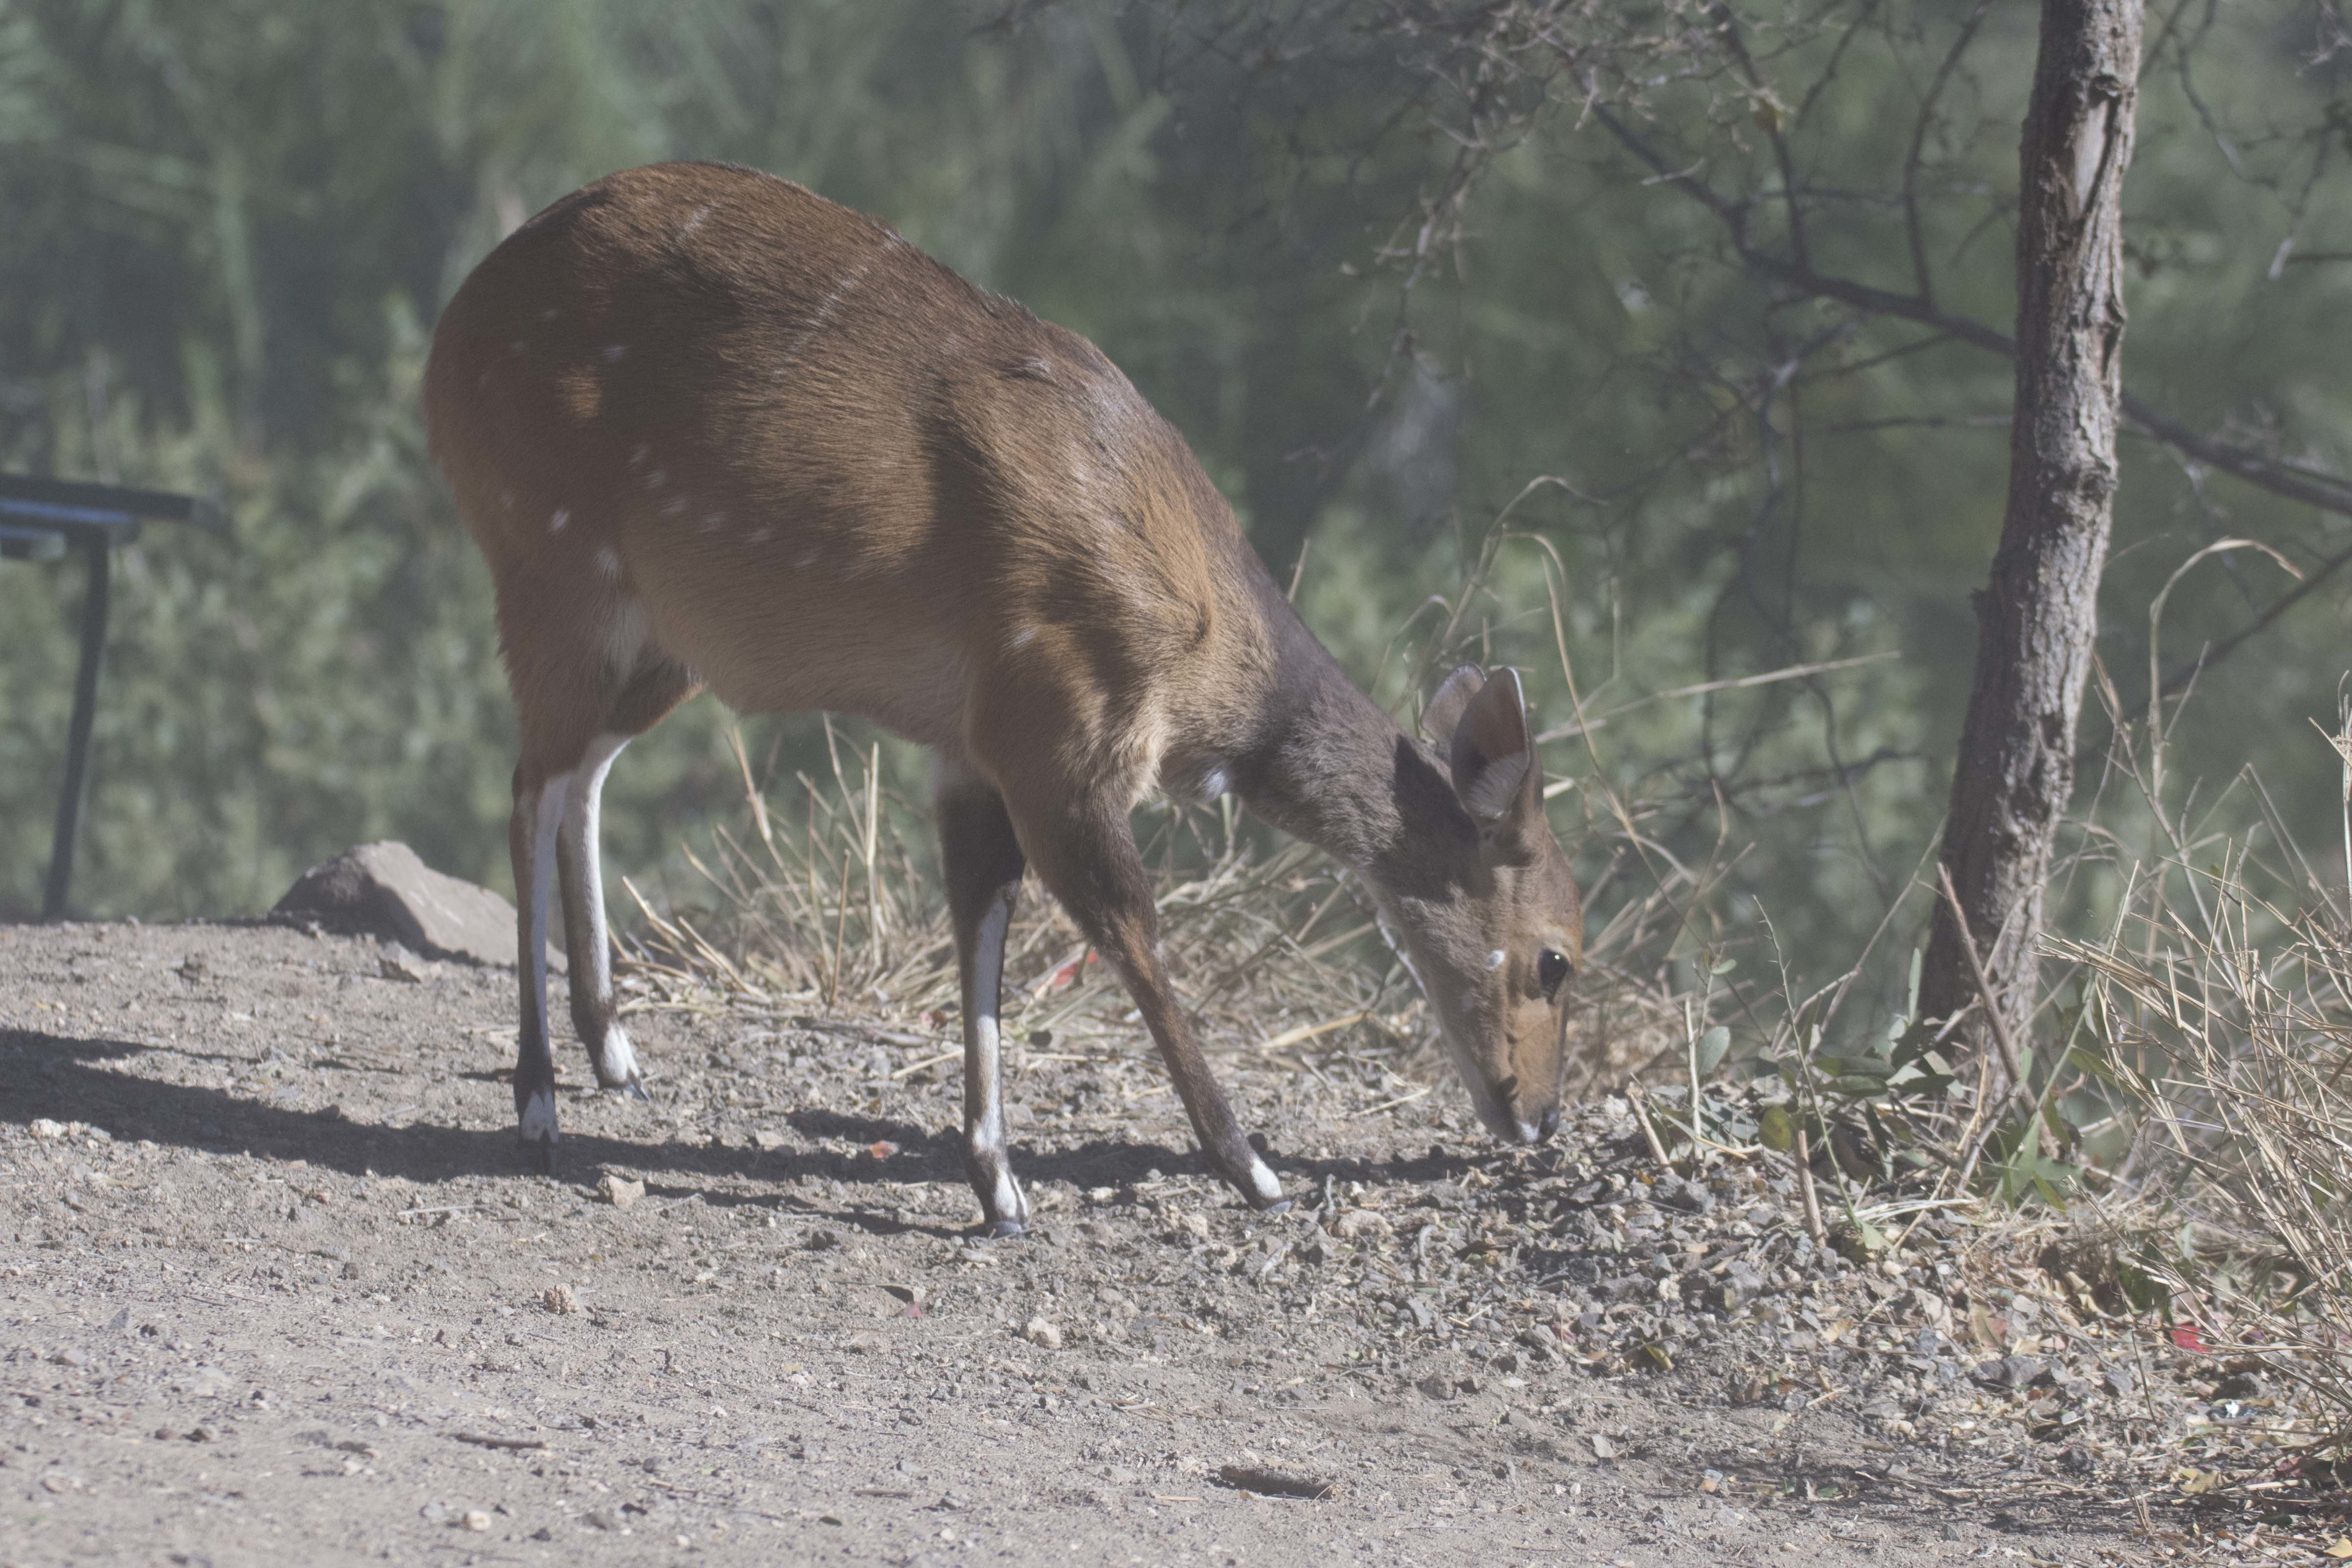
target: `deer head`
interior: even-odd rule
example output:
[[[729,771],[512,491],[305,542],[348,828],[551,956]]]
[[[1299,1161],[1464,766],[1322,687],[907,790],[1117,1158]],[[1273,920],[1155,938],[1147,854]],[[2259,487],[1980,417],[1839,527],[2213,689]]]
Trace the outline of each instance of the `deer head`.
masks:
[[[1412,815],[1426,825],[1405,862],[1370,879],[1385,934],[1422,987],[1482,1121],[1499,1138],[1531,1145],[1549,1137],[1558,1124],[1570,994],[1583,954],[1580,897],[1542,807],[1541,779],[1521,685],[1515,671],[1463,666],[1444,680],[1423,713],[1422,731],[1436,757],[1404,741],[1398,747],[1399,795],[1417,801]]]

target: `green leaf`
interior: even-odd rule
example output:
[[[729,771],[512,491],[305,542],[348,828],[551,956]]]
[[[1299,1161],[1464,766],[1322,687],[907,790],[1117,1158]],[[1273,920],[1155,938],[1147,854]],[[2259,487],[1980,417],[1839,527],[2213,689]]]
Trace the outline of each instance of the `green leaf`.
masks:
[[[1702,1033],[1696,1047],[1696,1065],[1698,1077],[1703,1079],[1712,1074],[1721,1064],[1729,1050],[1730,1034],[1727,1026],[1716,1025]]]
[[[1738,960],[1734,958],[1726,958],[1714,964],[1709,971],[1710,974],[1718,976],[1734,972],[1738,967]]]
[[[1767,1106],[1759,1116],[1759,1138],[1764,1146],[1776,1152],[1786,1152],[1793,1150],[1796,1141],[1796,1123],[1784,1106]]]

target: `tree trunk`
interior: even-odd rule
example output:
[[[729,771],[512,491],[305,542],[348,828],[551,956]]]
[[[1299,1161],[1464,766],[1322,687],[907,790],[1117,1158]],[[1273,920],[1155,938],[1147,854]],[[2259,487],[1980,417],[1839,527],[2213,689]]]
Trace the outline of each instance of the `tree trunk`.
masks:
[[[2038,61],[2021,141],[2017,270],[2017,351],[2011,472],[2003,531],[1988,587],[1973,596],[1980,639],[1941,851],[2011,1037],[2022,1042],[2034,1010],[2043,900],[2058,819],[2072,794],[2077,721],[2096,628],[2096,597],[2109,536],[2124,326],[2120,191],[2131,152],[2142,17],[2139,0],[2043,0]],[[1946,1018],[1977,998],[1978,988],[1948,902],[1938,902],[1918,1000],[1922,1016]]]

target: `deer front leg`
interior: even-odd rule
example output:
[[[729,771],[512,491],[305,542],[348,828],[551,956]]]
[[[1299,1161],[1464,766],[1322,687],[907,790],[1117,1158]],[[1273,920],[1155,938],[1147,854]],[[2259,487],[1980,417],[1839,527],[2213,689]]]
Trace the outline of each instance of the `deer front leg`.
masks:
[[[1250,1144],[1212,1073],[1169,986],[1160,952],[1159,922],[1150,880],[1124,809],[1098,792],[1072,795],[1047,810],[1013,806],[1021,843],[1045,884],[1120,976],[1158,1047],[1211,1166],[1256,1209],[1286,1206],[1278,1181]]]
[[[964,1155],[968,1177],[982,1208],[987,1235],[1001,1237],[1020,1235],[1027,1225],[1028,1206],[1012,1173],[1005,1138],[1001,1063],[1001,982],[1006,935],[1024,869],[1024,857],[1001,798],[990,784],[961,767],[942,761],[934,795],[959,964],[964,1052]]]

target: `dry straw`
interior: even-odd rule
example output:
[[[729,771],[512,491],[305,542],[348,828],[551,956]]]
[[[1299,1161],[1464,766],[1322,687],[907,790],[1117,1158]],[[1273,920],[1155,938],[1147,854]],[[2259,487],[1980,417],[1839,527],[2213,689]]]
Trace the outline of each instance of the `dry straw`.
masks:
[[[744,801],[743,822],[688,854],[708,893],[692,900],[707,912],[657,908],[629,884],[645,921],[627,954],[637,984],[659,1006],[728,1007],[780,1018],[817,1016],[885,1037],[951,1044],[958,994],[954,953],[924,806],[890,789],[882,746],[852,747],[828,720],[825,774],[776,777],[750,754],[740,730],[730,737]],[[1138,837],[1157,873],[1166,963],[1206,1048],[1310,1064],[1317,1056],[1370,1051],[1426,1079],[1438,1071],[1439,1055],[1422,1000],[1381,940],[1364,891],[1325,857],[1252,829],[1229,798],[1206,810],[1155,801],[1138,812]],[[1581,1097],[1684,1058],[1684,1008],[1668,960],[1700,919],[1727,859],[1689,867],[1643,832],[1654,808],[1611,791],[1567,651],[1559,603],[1566,574],[1548,541],[1496,529],[1454,597],[1433,596],[1391,642],[1382,670],[1400,659],[1410,690],[1424,690],[1438,671],[1485,650],[1508,614],[1493,584],[1504,551],[1532,552],[1541,582],[1559,684],[1577,714],[1546,777],[1565,839],[1589,868],[1588,901],[1597,911],[1581,974],[1569,1091]],[[1008,945],[1005,995],[1015,1040],[1076,1056],[1149,1051],[1130,1001],[1072,923],[1031,880]],[[1561,767],[1590,762],[1572,782]]]

